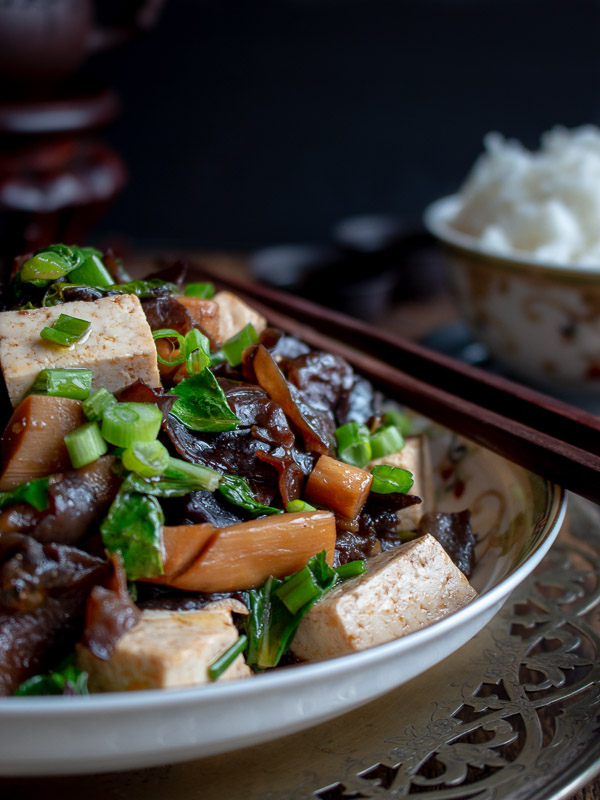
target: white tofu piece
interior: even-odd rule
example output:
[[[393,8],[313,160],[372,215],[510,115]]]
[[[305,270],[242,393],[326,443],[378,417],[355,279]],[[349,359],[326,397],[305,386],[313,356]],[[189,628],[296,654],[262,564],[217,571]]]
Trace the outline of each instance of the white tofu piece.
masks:
[[[420,496],[423,502],[398,511],[398,530],[417,530],[422,514],[432,510],[431,501],[434,496],[433,476],[427,438],[421,434],[417,436],[407,437],[405,446],[401,451],[370,461],[366,468],[370,471],[374,465],[385,464],[406,469],[413,474],[414,482],[409,494]]]
[[[425,627],[453,613],[473,600],[477,594],[461,571],[456,567],[439,543],[430,534],[378,555],[368,562],[368,572],[335,588],[312,607],[302,620],[292,644],[292,652],[296,657],[306,661],[318,661],[366,649],[395,639]]]
[[[89,673],[89,686],[91,692],[124,691],[158,688],[172,688],[209,683],[207,668],[239,638],[229,610],[201,611],[144,611],[135,627],[120,639],[111,658],[106,661],[97,658],[85,646],[77,645],[77,666]],[[252,673],[240,654],[218,680],[247,677]]]
[[[138,298],[133,295],[121,295],[103,298],[94,302],[77,301],[51,307],[0,313],[0,363],[13,408],[23,399],[40,371],[46,368],[65,368],[69,367],[90,368],[93,373],[92,391],[104,387],[113,393],[140,379],[153,387],[161,387],[160,376],[157,368],[156,353],[151,331]],[[52,326],[61,313],[90,321],[92,326],[88,338],[68,347],[63,347],[40,338],[40,331],[47,326]]]
[[[226,291],[217,292],[212,300],[217,303],[219,310],[219,322],[217,347],[244,328],[248,323],[252,324],[259,335],[267,326],[266,319],[233,293]]]

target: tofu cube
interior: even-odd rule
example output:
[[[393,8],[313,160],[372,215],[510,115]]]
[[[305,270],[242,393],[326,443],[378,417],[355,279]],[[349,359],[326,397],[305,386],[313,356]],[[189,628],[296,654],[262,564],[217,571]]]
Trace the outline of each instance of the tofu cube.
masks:
[[[292,652],[297,658],[307,661],[318,661],[366,649],[396,639],[425,627],[453,613],[478,596],[462,572],[456,567],[439,543],[429,534],[392,550],[382,553],[370,560],[367,573],[340,585],[327,594],[308,611],[301,623],[292,644]]]
[[[91,692],[123,691],[191,686],[209,682],[207,668],[239,638],[229,610],[197,611],[144,611],[135,627],[120,639],[110,659],[106,661],[99,659],[81,644],[77,648],[77,666],[89,673],[89,686]],[[221,676],[219,680],[246,677],[252,673],[240,654]]]
[[[398,511],[398,530],[416,530],[422,516],[426,511],[430,511],[428,500],[434,497],[433,476],[427,439],[422,435],[407,438],[404,448],[400,451],[380,458],[371,460],[365,468],[370,471],[374,465],[383,464],[399,467],[408,470],[413,474],[414,482],[410,494],[421,497],[423,502]]]
[[[156,352],[151,331],[138,298],[132,294],[106,297],[93,302],[77,301],[51,307],[0,313],[0,364],[13,408],[22,400],[41,370],[48,368],[61,368],[74,367],[91,369],[93,374],[92,391],[104,387],[113,393],[140,379],[155,388],[161,385],[156,359]],[[39,334],[43,328],[52,326],[61,313],[90,321],[91,329],[88,338],[68,347],[64,347],[42,339]]]
[[[219,291],[213,298],[219,309],[219,325],[216,346],[220,346],[224,342],[243,329],[250,322],[259,334],[266,328],[267,323],[265,318],[237,296],[227,291]]]

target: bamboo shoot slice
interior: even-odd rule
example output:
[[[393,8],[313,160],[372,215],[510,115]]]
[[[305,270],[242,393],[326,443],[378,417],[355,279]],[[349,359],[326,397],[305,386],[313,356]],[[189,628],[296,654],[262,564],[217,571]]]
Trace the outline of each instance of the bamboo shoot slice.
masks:
[[[351,520],[355,519],[361,511],[367,499],[372,481],[372,475],[364,470],[337,460],[323,454],[317,462],[314,469],[310,475],[305,488],[305,497],[308,502],[328,507],[341,517]]]
[[[241,590],[261,586],[270,575],[282,578],[303,568],[311,557],[325,548],[329,564],[333,563],[336,534],[334,515],[326,510],[277,515],[235,524],[225,528],[217,529],[195,561],[188,569],[167,582],[175,588],[190,591],[212,592]],[[177,536],[186,536],[185,528],[203,526],[179,526]],[[169,542],[165,542],[165,548],[169,548]],[[170,557],[167,553],[167,563]]]
[[[71,462],[64,441],[65,436],[85,423],[86,419],[79,401],[67,398],[38,395],[30,395],[23,400],[14,411],[2,436],[2,460],[4,467],[0,480],[0,491],[7,491],[28,480],[40,478],[57,472],[61,472],[71,468]]]

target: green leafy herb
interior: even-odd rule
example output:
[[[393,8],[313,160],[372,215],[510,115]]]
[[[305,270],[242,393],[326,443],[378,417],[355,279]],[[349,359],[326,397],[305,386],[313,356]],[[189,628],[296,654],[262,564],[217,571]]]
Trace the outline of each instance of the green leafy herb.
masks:
[[[277,508],[261,504],[255,499],[250,486],[245,479],[239,476],[229,475],[224,475],[221,479],[218,490],[229,502],[244,509],[254,516],[261,515],[271,515],[283,513],[282,509]]]
[[[31,677],[20,685],[14,692],[15,696],[63,695],[68,694],[87,695],[89,692],[87,687],[88,673],[79,669],[75,665],[73,656],[69,656],[52,672]]]
[[[164,516],[158,501],[153,497],[133,491],[128,491],[124,484],[112,505],[100,528],[104,545],[109,552],[120,553],[129,580],[136,580],[143,577],[151,577],[163,574],[164,570],[161,551],[161,533],[164,522]]]
[[[212,372],[208,368],[181,381],[175,388],[170,390],[169,394],[175,394],[178,398],[175,402],[170,413],[191,430],[206,432],[219,432],[233,430],[239,425],[240,421],[228,405],[225,395]]]
[[[32,506],[39,511],[46,510],[49,506],[48,492],[49,480],[48,476],[40,479],[29,480],[19,485],[12,490],[0,493],[0,508],[22,502],[25,502]]]
[[[325,549],[310,559],[306,567],[282,581],[273,577],[269,578],[262,587],[246,593],[247,604],[250,612],[245,621],[245,627],[248,638],[248,649],[245,661],[256,671],[276,666],[284,653],[288,650],[302,618],[314,603],[322,597],[341,580],[350,575],[341,574],[327,563]],[[354,575],[362,567],[353,567],[345,571]],[[364,562],[348,562],[354,564]]]
[[[106,288],[106,294],[134,294],[140,299],[152,299],[159,296],[174,295],[178,293],[178,289],[175,284],[158,279],[152,279],[148,280],[142,280],[132,281],[122,284],[114,284]]]
[[[371,491],[379,494],[400,493],[406,494],[412,488],[414,481],[412,473],[405,469],[389,465],[381,464],[373,467],[371,471],[373,476],[373,481],[371,485]]]

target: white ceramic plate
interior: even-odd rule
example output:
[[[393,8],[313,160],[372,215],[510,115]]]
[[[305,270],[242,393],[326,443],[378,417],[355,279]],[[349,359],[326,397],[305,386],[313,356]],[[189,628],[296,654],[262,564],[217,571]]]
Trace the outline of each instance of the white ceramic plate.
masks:
[[[566,509],[563,490],[483,449],[436,427],[430,433],[435,476],[437,508],[450,511],[471,508],[473,528],[478,534],[477,565],[472,582],[481,595],[464,609],[424,630],[367,651],[316,664],[302,665],[247,679],[189,689],[100,695],[88,697],[7,698],[0,699],[0,775],[77,774],[153,766],[224,752],[271,739],[317,724],[356,707],[411,679],[445,658],[478,632],[500,608],[507,596],[538,564],[558,534]]]

